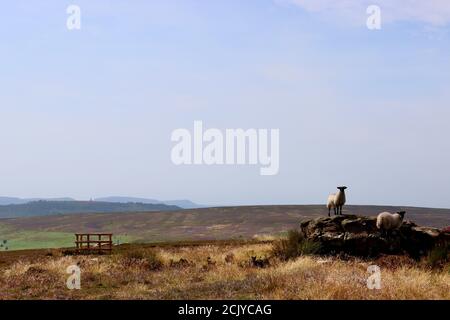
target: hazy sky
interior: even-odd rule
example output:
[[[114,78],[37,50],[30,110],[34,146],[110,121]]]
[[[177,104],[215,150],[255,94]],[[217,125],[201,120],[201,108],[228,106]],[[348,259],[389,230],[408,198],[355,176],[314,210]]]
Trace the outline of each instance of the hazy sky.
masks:
[[[0,112],[0,195],[30,197],[70,196],[81,199],[110,195],[122,195],[169,199],[186,198],[204,204],[294,204],[323,203],[337,185],[348,185],[348,202],[356,204],[387,204],[450,207],[450,1],[379,0],[363,1],[300,0],[108,1],[89,0],[19,1],[2,2],[0,13]],[[192,129],[195,120],[201,120],[206,128],[275,128],[280,130],[280,170],[277,176],[260,176],[258,166],[175,166],[171,161],[171,132],[178,128]],[[382,9],[382,29],[375,31],[366,28],[366,6],[377,3]],[[67,8],[71,3],[81,7],[81,30],[70,31],[66,29]]]

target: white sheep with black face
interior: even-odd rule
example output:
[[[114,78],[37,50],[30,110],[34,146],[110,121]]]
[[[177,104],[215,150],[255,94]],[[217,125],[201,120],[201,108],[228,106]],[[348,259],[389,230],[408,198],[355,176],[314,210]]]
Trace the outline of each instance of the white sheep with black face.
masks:
[[[331,209],[334,209],[335,216],[336,215],[342,214],[342,208],[346,201],[345,189],[347,189],[347,187],[345,186],[341,186],[336,188],[340,190],[336,193],[328,195],[327,207],[329,211],[328,212],[328,216],[330,216]]]
[[[378,229],[379,229],[384,233],[394,230],[399,229],[403,223],[403,220],[406,212],[404,211],[400,211],[393,214],[389,212],[384,212],[380,213],[377,217],[376,225]]]

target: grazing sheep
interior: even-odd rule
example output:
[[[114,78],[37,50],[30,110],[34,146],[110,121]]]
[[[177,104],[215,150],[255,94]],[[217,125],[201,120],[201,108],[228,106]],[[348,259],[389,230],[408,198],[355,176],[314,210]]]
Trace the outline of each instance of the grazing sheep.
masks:
[[[382,233],[386,233],[393,230],[400,228],[403,222],[404,217],[406,212],[404,211],[400,211],[393,214],[389,212],[384,212],[380,213],[377,217],[376,225],[378,229],[380,229]]]
[[[342,208],[343,206],[346,202],[345,189],[347,189],[347,187],[346,186],[336,187],[340,190],[338,192],[334,194],[330,194],[328,197],[327,205],[328,211],[328,216],[330,216],[330,212],[333,207],[335,215],[342,215]]]

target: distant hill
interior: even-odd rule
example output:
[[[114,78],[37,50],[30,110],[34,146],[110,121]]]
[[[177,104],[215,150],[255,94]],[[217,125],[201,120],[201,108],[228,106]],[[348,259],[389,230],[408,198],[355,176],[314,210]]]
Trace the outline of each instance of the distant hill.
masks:
[[[195,203],[189,200],[173,200],[163,201],[154,199],[142,198],[133,197],[115,196],[109,197],[97,198],[93,201],[107,202],[122,203],[134,203],[155,204],[159,204],[174,205],[184,209],[202,208],[204,206]]]
[[[24,199],[12,197],[0,197],[0,205],[5,205],[18,204],[22,204],[28,202],[29,202]]]
[[[174,205],[185,209],[190,209],[203,208],[206,206],[197,204],[189,200],[167,200],[169,201],[164,201],[164,204],[170,205]]]
[[[106,197],[96,198],[92,200],[100,202],[122,203],[135,203],[154,204],[159,204],[162,202],[160,201],[155,199],[141,198],[136,197],[116,196],[109,196],[111,197]]]
[[[28,217],[33,216],[39,216],[65,214],[86,213],[105,213],[128,212],[166,211],[176,210],[180,210],[181,208],[177,206],[161,204],[128,203],[97,202],[95,201],[68,201],[64,200],[52,201],[47,201],[41,200],[20,204],[0,205],[0,218]]]
[[[67,197],[59,198],[28,198],[8,197],[1,197],[0,195],[0,205],[22,204],[43,200],[46,201],[75,201],[75,199]]]
[[[125,204],[130,203],[153,204],[163,204],[171,206],[176,206],[180,208],[186,209],[201,208],[206,206],[197,204],[189,200],[175,200],[163,201],[155,199],[147,198],[132,197],[120,196],[111,196],[109,197],[103,197],[94,199],[93,201],[100,202],[117,203],[121,203]],[[29,198],[7,197],[0,197],[0,206],[24,204],[32,202],[41,201],[66,201],[73,202],[78,200],[69,197],[55,198]]]

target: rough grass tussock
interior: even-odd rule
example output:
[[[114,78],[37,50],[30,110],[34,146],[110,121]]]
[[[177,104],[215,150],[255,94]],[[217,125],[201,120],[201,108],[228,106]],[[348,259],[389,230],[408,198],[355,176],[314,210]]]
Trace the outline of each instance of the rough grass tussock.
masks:
[[[297,256],[281,254],[274,256],[275,248],[280,244],[260,243],[219,243],[206,245],[166,246],[154,247],[142,245],[130,245],[117,248],[113,255],[93,256],[63,256],[56,253],[48,257],[45,251],[9,252],[0,254],[0,299],[435,299],[450,300],[450,275],[448,261],[440,268],[432,269],[424,263],[400,257],[383,257],[376,260],[362,259],[353,257],[345,260],[329,256],[308,255],[301,245],[292,245]],[[67,277],[66,268],[75,264],[81,268],[81,290],[69,290],[66,286]],[[366,280],[370,275],[366,269],[373,264],[379,264],[381,271],[381,290],[369,290],[366,285]],[[291,235],[286,241],[295,239],[296,235]]]
[[[286,238],[280,239],[274,242],[272,254],[277,257],[283,260],[287,260],[292,259],[298,257],[302,255],[306,255],[318,253],[320,249],[320,244],[304,238],[300,232],[296,230],[290,230]]]

